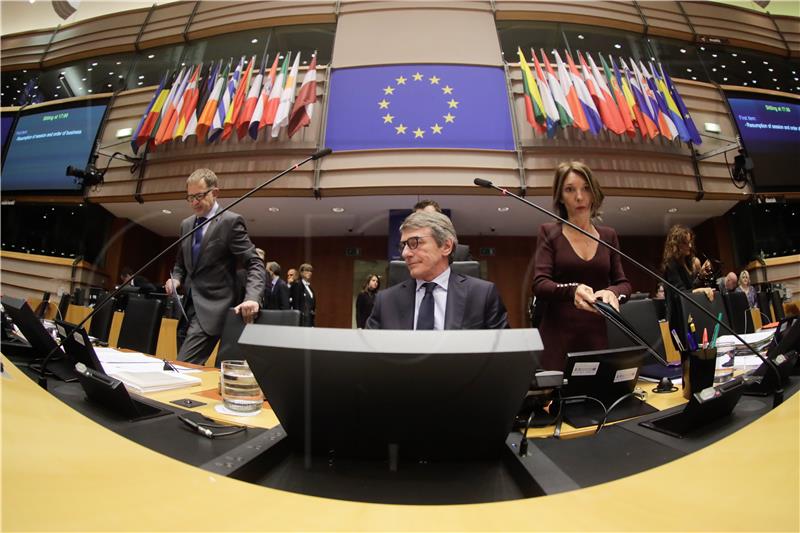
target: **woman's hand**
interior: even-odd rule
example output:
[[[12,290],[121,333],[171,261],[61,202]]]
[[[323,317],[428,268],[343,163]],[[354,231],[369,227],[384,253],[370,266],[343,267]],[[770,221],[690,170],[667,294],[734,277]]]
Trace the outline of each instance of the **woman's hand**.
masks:
[[[700,287],[702,288],[697,288],[692,291],[694,293],[704,293],[710,302],[714,302],[714,290],[710,288],[706,287]]]
[[[596,300],[600,300],[612,306],[615,310],[619,311],[619,302],[616,294],[609,290],[606,289],[595,292],[594,295]]]
[[[576,288],[574,298],[574,304],[576,308],[587,311],[593,312],[597,312],[592,305],[596,298],[596,294],[591,287],[580,283]]]

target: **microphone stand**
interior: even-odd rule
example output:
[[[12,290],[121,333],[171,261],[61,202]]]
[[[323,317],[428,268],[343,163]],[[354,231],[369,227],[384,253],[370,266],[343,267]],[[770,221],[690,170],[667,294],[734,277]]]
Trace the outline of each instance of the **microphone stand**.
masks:
[[[169,251],[217,218],[222,214],[260,190],[283,176],[295,170],[309,161],[319,159],[332,153],[332,149],[324,148],[315,152],[300,162],[288,168],[245,193],[225,208],[221,208],[214,216],[208,218],[202,223],[196,226],[168,246],[131,275],[129,279],[121,284],[101,302],[97,303],[94,309],[64,337],[69,337],[82,326],[103,307],[121,292],[123,288],[132,282],[134,278],[162,257]],[[62,342],[58,344],[47,354],[42,363],[38,383],[43,388],[47,391],[47,381],[45,372],[47,364],[52,357],[61,348]]]
[[[687,295],[656,273],[628,255],[565,219],[550,211],[524,198],[494,184],[490,181],[480,178],[474,178],[474,184],[481,187],[495,189],[504,195],[509,196],[572,228],[613,252],[621,256],[671,289],[682,298],[710,318],[744,345],[775,373],[776,379],[776,388],[773,398],[773,408],[781,404],[783,400],[783,389],[781,383],[781,376],[779,370],[772,361],[762,355],[757,351],[730,327],[717,319],[713,314],[695,302]]]

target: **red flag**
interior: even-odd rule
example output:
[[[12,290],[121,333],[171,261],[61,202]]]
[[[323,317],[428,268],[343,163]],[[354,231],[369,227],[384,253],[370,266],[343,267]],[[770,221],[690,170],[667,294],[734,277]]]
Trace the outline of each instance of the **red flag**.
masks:
[[[239,83],[227,117],[224,123],[224,130],[221,137],[222,140],[227,139],[232,133],[238,121],[238,117],[244,105],[244,101],[248,91],[250,77],[256,57],[252,56],[243,76]]]
[[[238,139],[242,139],[248,132],[249,125],[252,119],[262,87],[262,82],[265,77],[266,64],[268,60],[266,53],[262,59],[262,63],[259,69],[258,75],[254,79],[250,88],[242,110],[237,120],[237,135]]]
[[[267,101],[267,105],[264,114],[263,125],[272,125],[274,121],[280,102],[284,87],[285,80],[288,73],[289,63],[291,56],[291,52],[288,52],[284,59],[280,72],[275,80]]]
[[[308,68],[290,114],[288,126],[288,135],[290,138],[302,127],[308,126],[312,118],[314,105],[317,99],[316,94],[316,70],[317,60],[315,54]]]

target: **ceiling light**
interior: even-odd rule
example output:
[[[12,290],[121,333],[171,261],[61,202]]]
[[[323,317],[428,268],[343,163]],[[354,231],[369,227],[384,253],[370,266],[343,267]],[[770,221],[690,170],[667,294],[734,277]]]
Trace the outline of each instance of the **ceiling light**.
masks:
[[[705,51],[705,47],[701,46],[700,49],[701,51]]]
[[[269,207],[268,210],[270,212],[276,213],[280,211],[281,210],[277,207]]]
[[[87,68],[87,72],[91,72],[93,69],[90,67],[91,68]]]
[[[114,64],[119,65],[123,64],[122,63],[121,61],[118,61]]]
[[[109,72],[108,74],[109,76],[113,76],[114,74],[113,70],[112,72]]]
[[[81,78],[81,81],[85,82],[87,79],[85,78]]]
[[[335,213],[342,213],[346,210],[342,207],[333,207],[332,210]]]
[[[749,74],[752,74],[752,71],[751,70],[747,70],[748,75]]]
[[[719,56],[716,54],[712,54],[712,58],[716,58]]]
[[[623,47],[619,44],[615,44],[614,46],[616,49],[620,49]]]
[[[145,76],[143,75],[139,75],[138,78],[138,79],[142,80],[140,79],[144,79]]]
[[[498,212],[504,213],[509,211],[510,209],[509,207],[505,206],[501,207],[499,207],[497,208]]]
[[[258,43],[258,39],[257,38],[253,38],[250,42],[253,44],[254,44]]]
[[[143,85],[143,82],[140,81],[136,84],[139,86]]]
[[[772,72],[775,70],[772,68],[768,68],[769,73],[770,72]]]
[[[769,63],[768,61],[764,60],[763,63],[764,65],[768,65]]]
[[[98,66],[98,63],[97,62],[94,62],[90,65],[93,66],[91,67]]]
[[[172,214],[172,211],[168,209],[163,209],[160,211],[164,214],[168,215]]]
[[[678,51],[680,51],[680,53],[684,53],[684,54],[686,53],[686,49],[682,48]]]
[[[742,65],[743,64],[746,64],[746,60],[742,59],[744,60],[741,60]]]
[[[772,78],[773,83],[774,82],[775,82],[779,81],[775,78]]]
[[[780,90],[780,87],[778,86],[776,86],[776,90]]]
[[[86,92],[91,93],[94,91],[92,89],[87,89],[89,90]]]
[[[667,210],[668,213],[673,214],[678,212],[678,208],[672,207]]]
[[[577,37],[582,40],[586,38],[581,34],[580,33]]]
[[[150,54],[146,57],[149,59],[153,59],[155,56],[154,54]]]
[[[737,54],[735,53],[731,53],[732,58],[733,57],[737,57]]]
[[[619,208],[621,212],[626,212],[630,211],[631,207],[628,205],[624,205]]]
[[[726,68],[726,65],[722,64],[721,67],[722,68],[724,68],[722,69]]]
[[[728,79],[729,78],[725,77],[724,76],[723,81],[728,81]]]
[[[716,72],[718,70],[716,68],[712,68],[712,72]]]
[[[697,77],[696,76],[692,76],[691,79],[696,81],[697,79]]]

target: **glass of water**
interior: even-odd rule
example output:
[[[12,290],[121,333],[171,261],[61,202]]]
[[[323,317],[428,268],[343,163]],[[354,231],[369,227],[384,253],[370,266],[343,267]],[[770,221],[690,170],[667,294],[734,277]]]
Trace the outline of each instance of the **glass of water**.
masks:
[[[252,413],[261,410],[264,399],[262,392],[253,374],[246,361],[242,360],[226,360],[221,363],[221,394],[225,408],[235,412]]]

